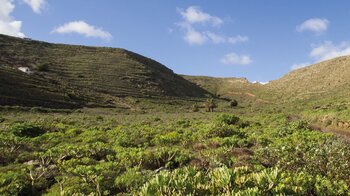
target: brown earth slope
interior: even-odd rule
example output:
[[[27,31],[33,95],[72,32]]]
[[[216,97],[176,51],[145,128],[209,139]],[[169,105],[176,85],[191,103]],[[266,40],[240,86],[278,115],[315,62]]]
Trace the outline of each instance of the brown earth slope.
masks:
[[[13,105],[53,107],[57,108],[66,107],[99,106],[103,107],[116,105],[120,98],[128,97],[147,98],[155,97],[160,98],[164,97],[189,98],[205,97],[209,93],[196,85],[186,80],[158,62],[135,53],[122,49],[94,47],[78,46],[59,44],[53,44],[25,39],[16,38],[4,35],[0,35],[0,105]],[[35,73],[27,74],[19,71],[17,67],[28,67]]]

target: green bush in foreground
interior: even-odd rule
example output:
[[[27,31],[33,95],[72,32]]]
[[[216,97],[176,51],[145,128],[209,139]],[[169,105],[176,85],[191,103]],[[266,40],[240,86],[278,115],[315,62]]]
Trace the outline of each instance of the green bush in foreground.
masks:
[[[277,168],[265,169],[261,171],[253,171],[245,167],[231,169],[224,167],[215,168],[206,172],[193,167],[184,167],[186,168],[177,169],[171,172],[169,171],[162,172],[156,176],[143,186],[139,194],[142,195],[316,195],[346,195],[349,189],[344,181],[336,181],[325,178],[318,175],[315,176],[304,173],[283,172]]]
[[[333,135],[311,130],[306,120],[290,121],[283,115],[266,116],[244,121],[232,114],[223,114],[215,116],[208,113],[210,120],[181,118],[175,120],[164,115],[161,120],[154,121],[154,116],[147,118],[141,116],[139,121],[116,124],[107,116],[103,115],[96,120],[96,116],[87,117],[78,115],[85,122],[90,119],[97,124],[85,124],[73,118],[55,118],[51,120],[35,119],[34,123],[19,123],[10,119],[1,124],[4,128],[0,132],[0,195],[153,195],[346,195],[349,191],[350,177],[350,148],[348,144]],[[45,127],[45,133],[39,127]],[[128,118],[134,120],[135,115]]]

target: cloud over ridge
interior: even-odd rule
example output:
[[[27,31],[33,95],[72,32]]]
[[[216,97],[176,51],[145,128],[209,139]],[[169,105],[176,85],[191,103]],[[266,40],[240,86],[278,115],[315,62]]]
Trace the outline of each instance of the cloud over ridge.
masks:
[[[19,37],[25,37],[24,33],[21,32],[22,22],[22,21],[15,20],[11,15],[15,8],[15,6],[13,2],[13,0],[0,0],[0,33],[12,36]]]
[[[78,21],[74,21],[63,24],[63,25],[56,28],[52,31],[52,33],[67,34],[75,33],[78,34],[83,35],[86,37],[90,37],[99,38],[108,41],[112,39],[112,35],[109,32],[105,31],[101,28],[96,27],[89,24],[84,21],[80,20]]]

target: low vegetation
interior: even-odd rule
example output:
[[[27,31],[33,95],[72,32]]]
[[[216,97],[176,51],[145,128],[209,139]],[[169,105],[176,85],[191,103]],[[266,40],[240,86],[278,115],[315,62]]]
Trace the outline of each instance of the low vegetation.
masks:
[[[350,163],[350,148],[346,142],[333,135],[311,130],[309,122],[302,120],[292,120],[285,114],[259,115],[248,117],[235,115],[231,113],[209,113],[205,112],[170,114],[163,114],[158,117],[146,114],[130,115],[100,115],[84,113],[59,114],[49,115],[42,113],[22,113],[31,117],[23,121],[18,117],[13,118],[14,112],[3,112],[0,136],[0,195],[114,195],[118,194],[131,195],[273,195],[281,194],[294,195],[348,195],[350,183],[350,171],[347,167]]]

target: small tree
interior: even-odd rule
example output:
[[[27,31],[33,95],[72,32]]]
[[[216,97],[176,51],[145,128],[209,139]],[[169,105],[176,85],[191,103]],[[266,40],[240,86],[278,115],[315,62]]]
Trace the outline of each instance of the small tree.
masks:
[[[233,100],[230,101],[230,107],[232,108],[237,106],[238,104],[238,102],[237,101],[233,99]]]
[[[210,98],[209,100],[208,98],[205,104],[205,108],[206,107],[208,112],[214,112],[214,108],[218,107],[217,106],[213,98]]]
[[[48,169],[42,166],[36,167],[38,166],[33,165],[29,165],[27,169],[27,174],[31,182],[32,194],[32,195],[36,195],[36,189],[35,185],[37,181],[41,179],[46,174],[47,170]]]
[[[54,177],[57,183],[59,184],[60,188],[60,195],[63,196],[65,195],[64,184],[68,178],[67,176],[57,176],[55,177]]]
[[[193,104],[191,107],[192,112],[198,112],[199,110],[199,106],[197,104]]]

